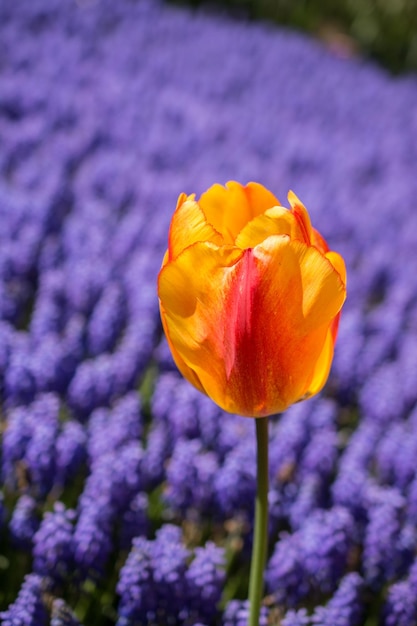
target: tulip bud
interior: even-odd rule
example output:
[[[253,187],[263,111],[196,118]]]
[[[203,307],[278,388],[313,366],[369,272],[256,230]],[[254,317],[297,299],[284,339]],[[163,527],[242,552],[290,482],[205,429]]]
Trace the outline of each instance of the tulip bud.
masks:
[[[195,195],[181,194],[170,225],[168,247],[158,279],[158,291],[162,323],[175,362],[184,377],[226,411],[246,416],[261,417],[283,411],[292,404],[319,392],[327,380],[332,360],[340,312],[346,296],[346,275],[344,261],[336,252],[330,251],[323,237],[312,227],[307,210],[291,191],[288,196],[291,209],[283,208],[273,194],[258,183],[243,186],[236,182],[230,182],[224,187],[215,184],[196,201]]]

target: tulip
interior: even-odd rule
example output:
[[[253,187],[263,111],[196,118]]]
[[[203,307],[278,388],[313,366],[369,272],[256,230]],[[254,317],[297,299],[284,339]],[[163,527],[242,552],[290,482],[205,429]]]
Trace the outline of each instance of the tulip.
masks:
[[[250,183],[245,187],[236,182],[229,182],[225,187],[215,184],[196,201],[195,195],[180,195],[170,226],[167,250],[158,279],[161,319],[173,357],[180,371],[196,388],[205,393],[224,410],[256,418],[257,460],[257,481],[251,567],[248,592],[250,609],[248,626],[258,626],[268,539],[268,416],[283,411],[292,404],[318,393],[327,380],[332,360],[341,308],[346,296],[346,274],[343,260],[336,252],[330,251],[323,237],[312,227],[307,210],[291,191],[288,196],[290,209],[282,207],[274,195],[260,184]]]
[[[180,194],[169,230],[168,247],[158,279],[158,290],[162,323],[175,363],[184,377],[226,411],[250,417],[262,417],[281,412],[294,403],[317,394],[327,381],[332,360],[341,308],[346,296],[346,273],[342,257],[328,248],[326,241],[312,226],[306,209],[293,192],[288,193],[290,209],[283,207],[272,193],[261,185],[252,182],[244,186],[232,181],[223,186],[215,184],[196,201],[195,195]]]

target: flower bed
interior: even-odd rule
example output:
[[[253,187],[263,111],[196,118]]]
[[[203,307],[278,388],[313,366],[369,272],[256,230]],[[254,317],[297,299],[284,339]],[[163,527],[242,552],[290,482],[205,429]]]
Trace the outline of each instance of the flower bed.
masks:
[[[255,474],[254,421],[224,413],[179,376],[162,336],[155,282],[166,246],[168,226],[179,191],[200,193],[214,182],[259,180],[284,201],[289,187],[306,203],[318,229],[347,262],[348,298],[343,311],[332,371],[326,388],[317,398],[295,405],[280,417],[270,418],[270,543],[262,624],[344,626],[380,623],[385,626],[411,626],[417,619],[416,581],[417,483],[417,340],[416,243],[417,81],[412,78],[394,79],[362,61],[339,58],[314,41],[289,32],[165,6],[156,0],[84,2],[40,0],[24,3],[3,0],[0,5],[0,366],[1,424],[0,609],[4,625],[129,625],[245,626]]]

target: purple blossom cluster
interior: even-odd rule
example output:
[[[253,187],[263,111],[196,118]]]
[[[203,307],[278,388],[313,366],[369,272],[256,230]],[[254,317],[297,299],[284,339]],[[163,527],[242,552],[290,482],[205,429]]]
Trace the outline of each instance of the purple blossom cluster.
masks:
[[[259,624],[290,626],[362,626],[367,622],[390,626],[410,626],[416,622],[417,468],[417,350],[416,242],[417,83],[415,77],[393,77],[357,58],[347,58],[306,37],[272,27],[169,6],[158,0],[33,0],[23,3],[0,1],[0,619],[5,626],[88,626],[244,626],[248,618],[247,590],[255,488],[255,441],[253,421],[224,413],[179,376],[162,335],[155,282],[166,246],[168,224],[179,192],[199,193],[215,182],[258,180],[284,200],[292,187],[310,210],[314,223],[345,260],[348,268],[348,299],[343,312],[331,375],[323,394],[270,419],[269,556],[265,575],[266,595]]]
[[[223,549],[210,542],[203,546],[195,548],[193,556],[182,543],[180,528],[166,523],[157,533],[154,540],[148,540],[143,537],[138,537],[133,540],[132,547],[125,564],[121,570],[117,589],[120,599],[118,626],[124,626],[135,623],[174,624],[178,623],[197,624],[212,624],[219,616],[219,606],[225,577]]]
[[[32,624],[47,624],[47,611],[44,599],[44,595],[47,589],[47,584],[42,577],[34,573],[26,576],[15,601],[9,606],[7,610],[0,613],[1,623],[5,626],[10,626]]]
[[[308,615],[307,611],[304,607],[298,610],[290,609],[281,621],[282,626],[359,626],[363,617],[361,598],[364,588],[363,581],[358,573],[352,572],[341,579],[339,587],[325,606],[317,606],[312,615]]]

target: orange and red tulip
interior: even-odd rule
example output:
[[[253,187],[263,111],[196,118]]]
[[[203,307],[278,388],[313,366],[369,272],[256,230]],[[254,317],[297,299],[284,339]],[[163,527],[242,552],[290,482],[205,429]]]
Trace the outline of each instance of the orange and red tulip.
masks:
[[[343,258],[329,249],[323,237],[312,227],[307,210],[291,191],[288,196],[291,209],[283,208],[274,195],[261,185],[253,182],[245,186],[231,180],[226,186],[214,185],[197,200],[194,195],[181,194],[170,225],[168,247],[158,279],[158,291],[162,323],[175,362],[184,377],[226,411],[246,416],[261,417],[281,412],[294,403],[318,393],[326,382],[332,361],[340,312],[346,296],[346,273]]]

